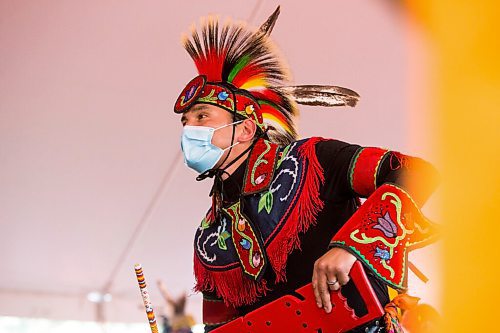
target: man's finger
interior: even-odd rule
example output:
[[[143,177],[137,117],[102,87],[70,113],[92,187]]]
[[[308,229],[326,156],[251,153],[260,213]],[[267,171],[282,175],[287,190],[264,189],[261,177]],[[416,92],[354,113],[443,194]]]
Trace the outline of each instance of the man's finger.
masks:
[[[341,273],[337,275],[338,279],[339,285],[340,286],[346,285],[349,282],[350,278],[348,274],[343,274]]]
[[[328,284],[327,282],[328,287],[331,291],[335,291],[339,290],[341,285],[339,281],[338,281],[336,277],[333,277],[328,279]]]
[[[327,278],[326,274],[320,274],[318,278],[318,286],[319,292],[323,306],[323,307],[327,313],[330,313],[332,308],[330,296],[330,291],[327,284]]]
[[[312,285],[314,294],[317,306],[320,308],[322,307],[322,303],[318,287],[317,274],[316,269],[313,270]]]

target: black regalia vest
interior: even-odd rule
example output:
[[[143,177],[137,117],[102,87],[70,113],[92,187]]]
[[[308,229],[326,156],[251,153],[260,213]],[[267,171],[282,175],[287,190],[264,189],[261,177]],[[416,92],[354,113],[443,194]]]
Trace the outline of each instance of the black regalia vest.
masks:
[[[286,264],[289,254],[300,247],[299,235],[315,224],[317,214],[324,207],[319,195],[319,190],[324,181],[323,171],[316,156],[315,145],[322,138],[311,138],[294,142],[286,146],[279,146],[267,140],[259,139],[252,149],[248,159],[240,197],[238,201],[225,205],[216,221],[211,207],[196,232],[194,244],[194,265],[197,291],[213,292],[229,305],[236,307],[251,304],[260,296],[265,294],[269,289],[263,276],[266,269],[273,269],[277,282],[286,280]]]

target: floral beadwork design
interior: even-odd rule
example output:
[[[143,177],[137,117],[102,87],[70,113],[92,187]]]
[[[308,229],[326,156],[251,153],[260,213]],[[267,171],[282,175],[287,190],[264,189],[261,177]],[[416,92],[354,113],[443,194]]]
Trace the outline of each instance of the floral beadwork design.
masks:
[[[274,177],[274,173],[276,168],[277,155],[279,148],[279,146],[266,140],[258,140],[252,149],[249,159],[244,178],[244,183],[242,191],[243,196],[256,193],[260,193],[268,189]]]
[[[221,91],[217,96],[218,99],[222,101],[225,101],[229,96],[229,94],[227,92],[223,91]]]
[[[247,105],[245,108],[245,113],[248,115],[250,115],[254,113],[255,111],[255,110],[254,106],[250,104],[251,105]]]
[[[219,235],[217,239],[217,244],[219,248],[223,250],[227,250],[226,240],[231,237],[228,231],[224,230]]]
[[[216,253],[208,250],[208,248],[216,245],[223,250],[228,250],[225,242],[230,236],[226,229],[227,225],[227,220],[224,216],[221,220],[221,224],[217,228],[215,232],[212,232],[205,237],[205,234],[208,230],[209,225],[206,216],[202,221],[202,222],[199,228],[198,227],[199,233],[196,239],[196,248],[197,252],[202,258],[208,262],[212,262],[216,261],[217,257]]]
[[[389,212],[386,212],[384,216],[377,219],[377,224],[373,225],[373,229],[377,229],[382,231],[386,237],[391,238],[395,238],[397,235],[397,227],[395,223],[392,220],[390,216]]]
[[[230,218],[232,222],[232,240],[235,247],[240,262],[245,273],[254,279],[258,279],[261,275],[264,269],[263,250],[263,246],[260,244],[258,236],[248,220],[242,213],[240,203],[238,202],[228,208],[223,210]]]
[[[383,249],[379,248],[381,247],[376,247],[376,248],[375,252],[374,257],[378,257],[384,260],[389,260],[390,258],[390,254],[387,250]]]
[[[215,92],[215,89],[212,89],[210,93],[207,96],[201,97],[197,100],[200,102],[210,102],[215,103],[217,101],[217,97],[214,96]]]
[[[271,150],[271,146],[269,142],[265,141],[266,148],[265,149],[258,157],[252,168],[250,178],[252,185],[255,185],[261,184],[265,177],[264,175],[264,178],[260,178],[260,176],[256,179],[259,179],[259,183],[257,184],[256,181],[255,177],[257,168],[262,164],[267,164],[270,162],[265,159],[265,155]]]
[[[289,189],[287,193],[283,196],[278,199],[282,202],[287,200],[292,192],[297,181],[297,178],[299,165],[297,157],[288,155],[289,150],[294,148],[295,143],[288,146],[281,152],[281,156],[278,161],[277,166],[278,168],[285,161],[291,161],[293,164],[293,168],[282,168],[276,176],[271,185],[268,191],[262,193],[258,206],[258,210],[259,214],[264,208],[268,214],[271,212],[273,205],[274,197],[274,193],[280,189],[283,184],[289,184]],[[283,182],[280,178],[285,175],[290,176],[292,180],[287,182]]]
[[[407,288],[408,252],[426,245],[435,240],[438,235],[438,227],[424,216],[409,194],[395,184],[383,184],[373,193],[367,199],[337,233],[332,240],[331,245],[346,248],[358,257],[362,261],[381,279],[397,290],[403,290]]]
[[[391,279],[395,274],[394,270],[386,262],[392,258],[395,249],[399,244],[401,240],[405,238],[408,234],[412,234],[414,230],[408,230],[401,221],[401,211],[402,203],[400,198],[395,193],[387,192],[382,195],[382,201],[389,197],[393,199],[388,201],[395,206],[397,226],[393,221],[390,215],[389,211],[381,212],[376,221],[370,220],[373,224],[372,229],[378,229],[384,236],[367,237],[365,233],[361,233],[359,238],[360,229],[357,229],[352,232],[350,236],[355,242],[363,244],[371,244],[379,241],[383,244],[385,248],[377,247],[374,254],[374,258],[378,258],[382,266],[389,271]],[[398,236],[398,225],[402,233]],[[392,243],[387,239],[395,239]]]
[[[216,97],[216,90],[212,89],[208,95],[201,97],[199,97],[197,101],[199,102],[203,102],[207,103],[220,105],[224,107],[229,107],[225,104],[222,104],[228,102],[231,109],[234,109],[234,103],[233,99],[229,97],[229,93],[228,95],[227,92],[223,91],[219,92]]]
[[[198,87],[197,85],[193,85],[187,90],[185,96],[183,96],[182,100],[181,105],[183,105],[185,104],[185,100],[189,100],[194,96],[195,92],[196,91]]]
[[[189,82],[179,96],[175,104],[174,109],[175,113],[180,113],[184,111],[192,105],[196,101],[197,97],[201,94],[206,83],[205,77],[200,75]]]

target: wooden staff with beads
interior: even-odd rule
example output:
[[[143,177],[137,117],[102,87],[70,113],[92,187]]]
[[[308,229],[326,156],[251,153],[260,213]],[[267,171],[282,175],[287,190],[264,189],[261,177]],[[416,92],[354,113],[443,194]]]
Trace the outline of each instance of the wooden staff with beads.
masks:
[[[140,264],[136,264],[134,268],[136,273],[137,279],[146,311],[147,316],[152,333],[158,333],[158,329],[155,316],[148,292],[147,287],[143,273],[142,267]]]

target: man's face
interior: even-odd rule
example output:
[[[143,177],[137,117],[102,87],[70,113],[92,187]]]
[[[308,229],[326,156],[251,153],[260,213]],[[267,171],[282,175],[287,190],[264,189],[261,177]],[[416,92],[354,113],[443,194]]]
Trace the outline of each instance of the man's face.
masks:
[[[231,113],[217,106],[209,104],[194,104],[188,111],[184,112],[181,118],[182,125],[201,126],[216,128],[232,123],[233,119]],[[231,145],[231,141],[233,126],[227,126],[214,132],[212,140],[212,144],[220,148],[225,149]],[[237,132],[238,130],[236,127],[235,132],[235,139],[233,143],[236,143]]]

